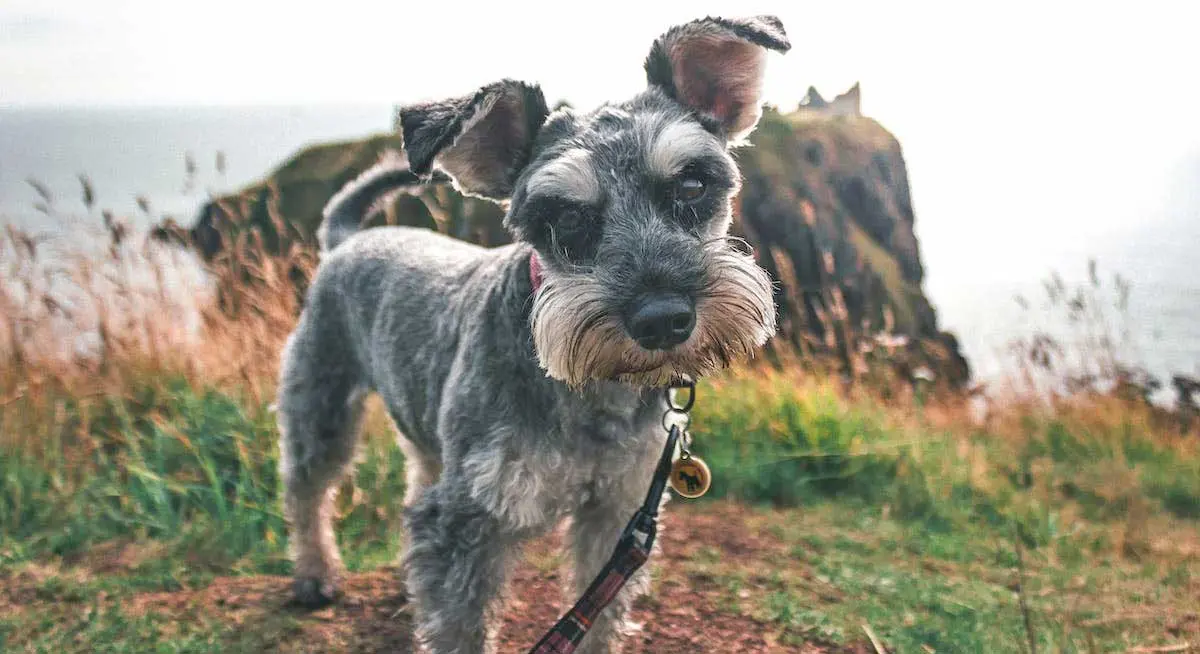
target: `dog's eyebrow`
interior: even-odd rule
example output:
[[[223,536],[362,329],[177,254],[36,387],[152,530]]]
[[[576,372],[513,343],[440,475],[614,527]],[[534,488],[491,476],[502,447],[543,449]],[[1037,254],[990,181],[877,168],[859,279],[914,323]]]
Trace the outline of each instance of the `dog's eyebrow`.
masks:
[[[601,199],[601,191],[598,178],[591,162],[591,155],[587,150],[580,148],[571,148],[534,171],[526,185],[529,196],[558,197],[586,204],[594,204]]]
[[[698,159],[720,158],[724,151],[717,139],[700,125],[693,121],[675,121],[657,125],[651,130],[647,152],[647,165],[652,174],[660,178],[671,178],[680,172],[691,162]]]

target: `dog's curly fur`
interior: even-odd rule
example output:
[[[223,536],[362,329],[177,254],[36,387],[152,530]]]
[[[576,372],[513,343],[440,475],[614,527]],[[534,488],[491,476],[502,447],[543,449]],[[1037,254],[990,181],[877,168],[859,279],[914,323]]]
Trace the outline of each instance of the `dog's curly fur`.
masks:
[[[407,155],[387,159],[343,190],[328,206],[321,236],[325,250],[298,326],[285,347],[278,398],[285,504],[290,523],[297,599],[311,606],[334,600],[341,568],[332,525],[333,489],[351,464],[367,392],[379,393],[398,429],[407,467],[404,574],[414,608],[418,643],[434,654],[489,652],[497,599],[521,543],[568,518],[576,594],[584,589],[606,561],[626,521],[641,501],[663,442],[661,384],[681,376],[699,376],[750,354],[775,332],[775,305],[768,275],[728,239],[732,199],[741,180],[728,151],[758,120],[764,50],[790,47],[777,18],[735,19],[706,18],[671,29],[654,44],[646,63],[649,88],[631,100],[581,115],[565,109],[550,114],[539,88],[506,79],[465,97],[407,107],[399,112]],[[518,242],[490,250],[418,229],[381,228],[355,232],[378,198],[433,175],[447,175],[462,191],[509,203],[506,223]],[[581,652],[616,652],[631,601],[648,586],[644,571],[636,576],[592,628]],[[675,306],[669,325],[659,314]]]

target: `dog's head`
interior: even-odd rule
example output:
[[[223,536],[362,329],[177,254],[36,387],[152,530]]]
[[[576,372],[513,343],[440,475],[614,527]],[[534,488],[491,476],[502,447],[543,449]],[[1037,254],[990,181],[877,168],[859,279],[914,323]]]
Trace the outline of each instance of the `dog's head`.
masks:
[[[505,223],[518,239],[532,244],[536,293],[531,320],[537,354],[548,374],[577,387],[589,380],[617,380],[656,386],[684,376],[698,377],[753,352],[776,331],[771,278],[728,237],[732,199],[740,187],[740,174],[728,151],[752,131],[761,114],[761,89],[767,50],[786,51],[791,47],[779,19],[762,16],[737,20],[706,18],[672,28],[654,43],[645,64],[649,87],[633,99],[581,114],[565,109],[550,113],[539,88],[508,79],[488,86],[470,96],[401,108],[400,120],[409,161],[415,173],[428,174],[434,166],[448,174],[462,192],[510,203]]]

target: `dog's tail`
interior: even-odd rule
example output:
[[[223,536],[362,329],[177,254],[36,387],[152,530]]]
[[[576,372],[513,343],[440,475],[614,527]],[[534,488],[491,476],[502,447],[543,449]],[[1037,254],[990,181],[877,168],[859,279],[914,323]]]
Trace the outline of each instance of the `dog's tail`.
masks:
[[[321,250],[325,252],[331,251],[350,236],[357,232],[365,221],[381,210],[388,198],[399,192],[412,191],[423,183],[422,178],[410,170],[407,159],[403,154],[389,150],[379,162],[348,183],[329,200],[322,212],[323,219],[317,235]],[[432,177],[432,181],[449,181],[448,177],[436,171]]]

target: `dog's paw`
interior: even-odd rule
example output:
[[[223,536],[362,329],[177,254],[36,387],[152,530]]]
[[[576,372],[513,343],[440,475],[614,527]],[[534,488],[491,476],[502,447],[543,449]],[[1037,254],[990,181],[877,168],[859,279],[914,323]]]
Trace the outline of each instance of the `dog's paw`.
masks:
[[[296,603],[305,608],[314,609],[327,606],[335,602],[339,594],[338,590],[332,581],[309,577],[295,579],[293,583],[293,596]]]

